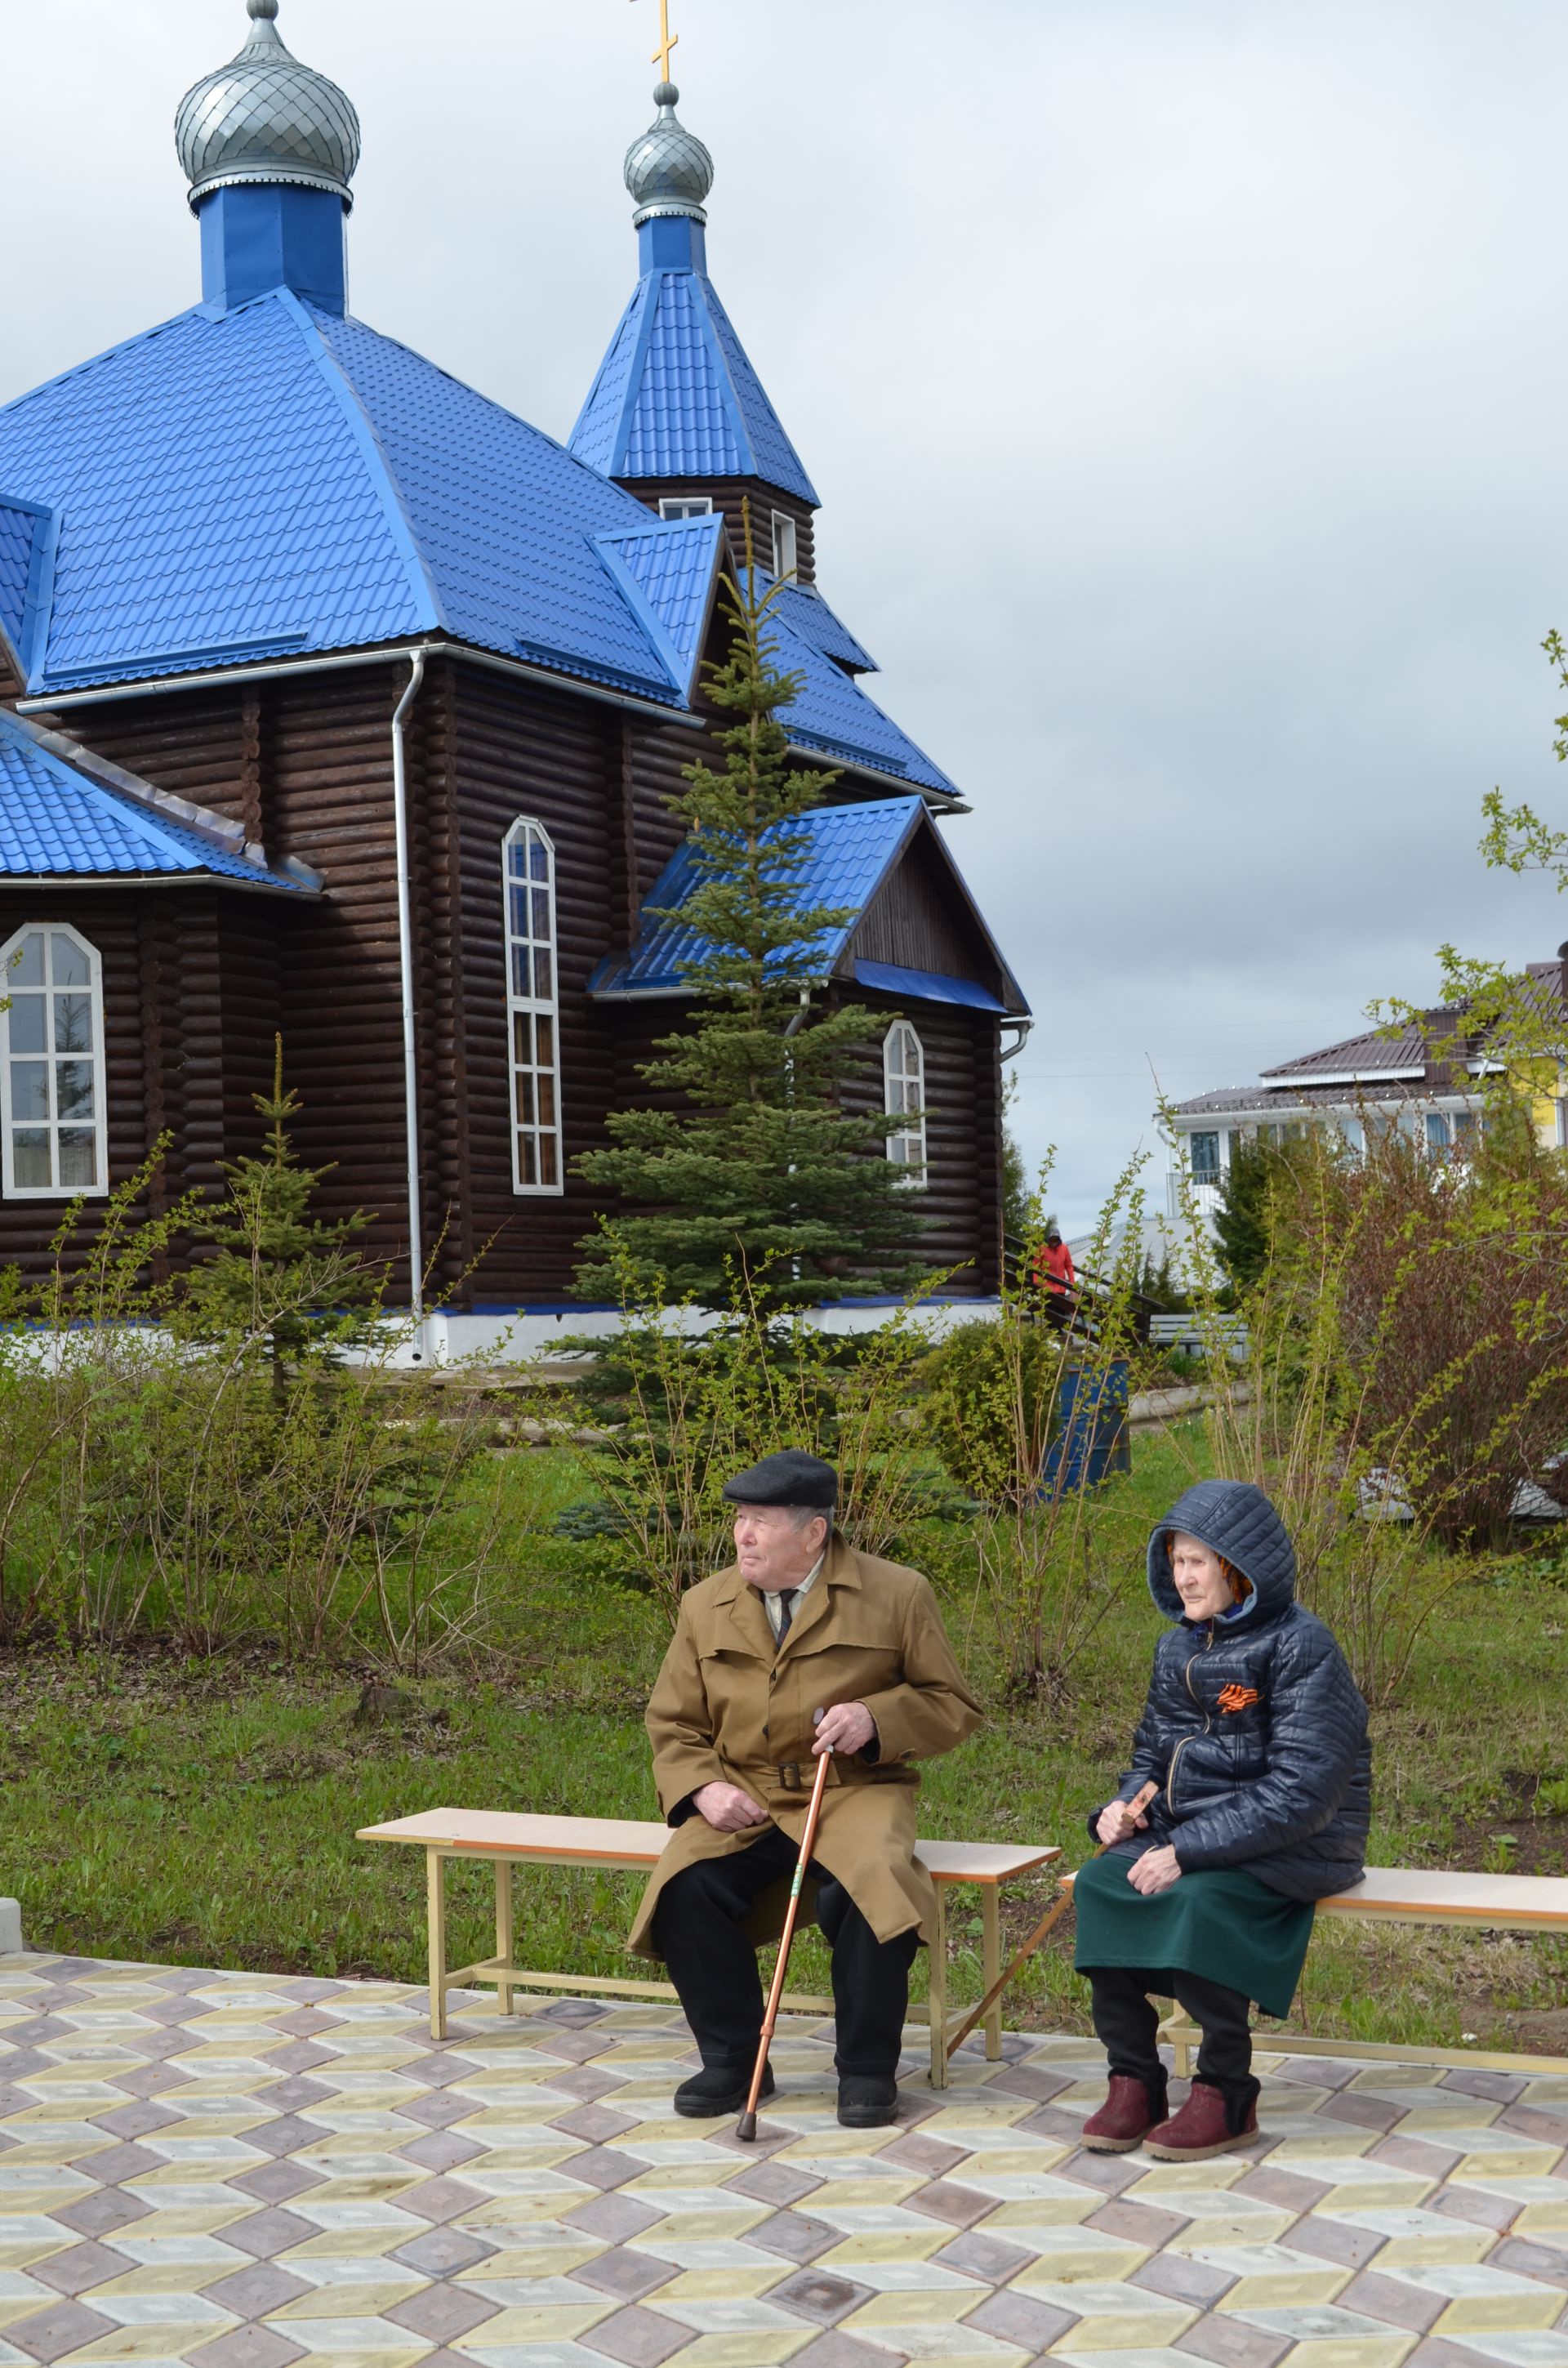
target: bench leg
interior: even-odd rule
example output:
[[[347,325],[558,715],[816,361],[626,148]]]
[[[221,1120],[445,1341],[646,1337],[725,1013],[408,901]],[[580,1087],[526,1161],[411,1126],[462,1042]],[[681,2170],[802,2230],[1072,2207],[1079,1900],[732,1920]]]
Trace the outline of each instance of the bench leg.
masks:
[[[495,1937],[496,1955],[502,1964],[509,1966],[513,1963],[514,1918],[513,1867],[510,1861],[498,1858],[494,1862],[495,1892]],[[510,2016],[513,2011],[513,1987],[504,1979],[497,1984],[497,2009],[500,2016]]]
[[[990,1884],[982,1887],[983,1993],[988,1992],[1000,1975],[1002,1964],[999,1884]],[[986,2060],[994,2063],[1002,2060],[1002,2000],[1000,1997],[984,2020]]]
[[[447,2038],[446,1997],[446,1919],[445,1861],[439,1849],[426,1849],[428,1971],[431,2037],[439,2043]]]
[[[948,2062],[946,2045],[948,2019],[947,1946],[947,1889],[942,1882],[935,1884],[935,1905],[932,1942],[929,1951],[929,2024],[931,2056],[930,2083],[935,2089],[945,2089],[948,2085]]]
[[[1162,2021],[1159,2028],[1159,2038],[1173,2045],[1173,2073],[1179,2078],[1190,2078],[1192,2066],[1192,2042],[1196,2034],[1180,2006],[1175,2006],[1172,2013]]]

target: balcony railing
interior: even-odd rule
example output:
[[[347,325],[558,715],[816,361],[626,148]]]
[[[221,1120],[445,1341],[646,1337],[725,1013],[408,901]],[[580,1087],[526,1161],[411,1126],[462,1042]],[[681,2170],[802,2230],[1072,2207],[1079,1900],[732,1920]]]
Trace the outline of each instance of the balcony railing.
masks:
[[[1191,1201],[1198,1212],[1206,1218],[1212,1216],[1219,1206],[1221,1190],[1221,1179],[1218,1178],[1196,1177],[1190,1179]],[[1185,1179],[1181,1171],[1174,1169],[1167,1174],[1166,1211],[1169,1217],[1179,1221],[1185,1214],[1183,1189]]]

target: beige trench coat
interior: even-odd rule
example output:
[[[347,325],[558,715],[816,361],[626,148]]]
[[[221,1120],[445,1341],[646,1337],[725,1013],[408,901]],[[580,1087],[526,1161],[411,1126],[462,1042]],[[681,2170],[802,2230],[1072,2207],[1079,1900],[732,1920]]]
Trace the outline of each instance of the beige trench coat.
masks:
[[[778,1651],[763,1601],[734,1567],[689,1590],[649,1703],[647,1717],[660,1809],[677,1827],[644,1893],[628,1946],[641,1956],[657,1957],[652,1936],[654,1908],[665,1883],[694,1862],[742,1851],[767,1828],[722,1834],[685,1806],[696,1789],[723,1780],[746,1791],[798,1845],[816,1767],[811,1757],[813,1711],[861,1701],[878,1723],[878,1760],[834,1757],[813,1857],[841,1883],[884,1941],[915,1926],[929,1941],[935,1903],[931,1880],[915,1861],[916,1771],[911,1762],[952,1749],[976,1730],[982,1713],[951,1651],[932,1589],[918,1572],[858,1553],[838,1538]],[[775,1938],[781,1929],[788,1883],[764,1894],[750,1929],[755,1939]]]

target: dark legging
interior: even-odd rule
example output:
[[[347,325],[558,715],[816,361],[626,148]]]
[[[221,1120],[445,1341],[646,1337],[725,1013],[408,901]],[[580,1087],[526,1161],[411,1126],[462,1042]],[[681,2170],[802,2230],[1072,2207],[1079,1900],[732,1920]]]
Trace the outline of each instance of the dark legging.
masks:
[[[764,2008],[756,1949],[744,1929],[758,1894],[793,1874],[799,1850],[777,1827],[768,1827],[744,1851],[694,1863],[671,1879],[658,1903],[653,1931],[706,2066],[749,2069],[758,2044]],[[919,1941],[914,1929],[882,1943],[842,1885],[814,1861],[810,1871],[819,1884],[816,1918],[831,1947],[837,2068],[841,2075],[895,2076],[907,2004],[908,1975]]]
[[[1243,2106],[1257,2092],[1251,2076],[1252,2046],[1249,2026],[1250,2001],[1244,1993],[1184,1970],[1102,1967],[1087,1969],[1096,2032],[1107,2050],[1109,2072],[1142,2079],[1157,2092],[1165,2081],[1157,2044],[1159,2016],[1149,1994],[1174,1998],[1203,2032],[1197,2065],[1198,2078],[1218,2088]]]

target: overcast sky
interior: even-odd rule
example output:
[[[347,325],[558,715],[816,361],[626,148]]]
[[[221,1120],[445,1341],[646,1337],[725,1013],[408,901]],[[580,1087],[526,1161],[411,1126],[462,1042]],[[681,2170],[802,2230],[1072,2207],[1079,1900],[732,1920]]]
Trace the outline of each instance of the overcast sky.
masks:
[[[1350,1033],[1374,995],[1431,992],[1439,942],[1523,962],[1568,938],[1568,908],[1544,882],[1488,876],[1475,853],[1481,796],[1494,781],[1568,819],[1568,776],[1551,756],[1553,681],[1538,643],[1568,618],[1568,308],[1563,304],[1568,7],[1545,0],[675,0],[683,118],[714,151],[710,268],[820,495],[819,582],[883,666],[876,694],[962,785],[974,808],[949,838],[1039,1015],[1021,1065],[1017,1126],[1032,1158],[1059,1146],[1054,1203],[1076,1229],[1151,1123],[1152,1072],[1179,1099]],[[656,0],[283,0],[278,30],[355,98],[366,133],[350,245],[354,310],[559,437],[567,433],[635,273],[621,154],[648,118]],[[7,129],[0,163],[13,253],[1,398],[194,302],[199,261],[169,131],[179,93],[244,38],[243,0],[7,0]]]

